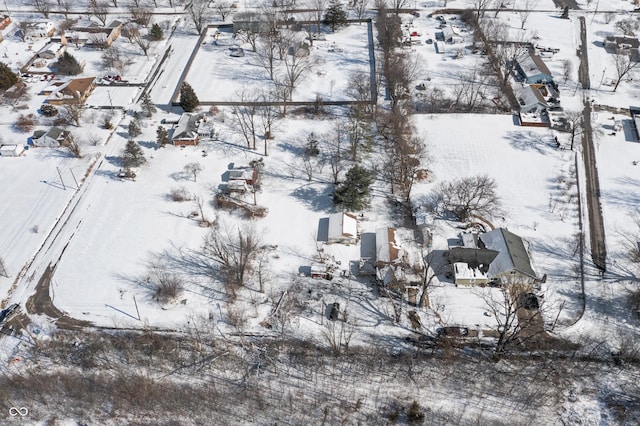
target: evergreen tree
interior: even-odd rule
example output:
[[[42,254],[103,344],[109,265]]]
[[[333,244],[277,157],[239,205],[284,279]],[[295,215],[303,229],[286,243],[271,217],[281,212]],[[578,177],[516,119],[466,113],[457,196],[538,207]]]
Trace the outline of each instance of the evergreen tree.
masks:
[[[127,143],[123,153],[122,158],[123,165],[125,169],[130,169],[133,167],[138,167],[146,163],[146,159],[142,150],[138,144],[134,140],[129,140]]]
[[[324,24],[330,26],[333,32],[335,32],[336,27],[345,26],[347,21],[347,15],[340,0],[331,0],[331,1],[325,13],[323,21]]]
[[[164,37],[164,33],[161,27],[156,23],[154,23],[151,28],[149,32],[149,33],[153,40],[157,40],[155,41],[162,40]]]
[[[76,75],[82,73],[83,67],[77,60],[74,56],[67,52],[64,52],[62,56],[58,60],[55,66],[58,73],[65,75]]]
[[[184,82],[182,85],[180,93],[180,101],[179,103],[185,112],[191,112],[195,110],[199,104],[199,100],[194,90],[188,83]]]
[[[18,80],[18,76],[16,73],[12,72],[10,68],[4,63],[0,62],[0,89],[5,90],[16,84]]]
[[[131,137],[136,137],[140,135],[142,133],[138,119],[134,119],[130,121],[128,128],[128,135]]]
[[[169,144],[168,132],[163,126],[159,126],[157,129],[157,142],[160,147],[164,147],[168,142]]]
[[[347,172],[345,180],[333,193],[333,200],[334,204],[348,210],[363,210],[369,206],[370,185],[373,183],[373,177],[371,173],[357,164]]]
[[[153,113],[154,113],[158,110],[157,109],[155,105],[151,99],[148,93],[145,92],[141,99],[141,108],[144,113],[145,111],[145,113],[147,117],[151,117]]]

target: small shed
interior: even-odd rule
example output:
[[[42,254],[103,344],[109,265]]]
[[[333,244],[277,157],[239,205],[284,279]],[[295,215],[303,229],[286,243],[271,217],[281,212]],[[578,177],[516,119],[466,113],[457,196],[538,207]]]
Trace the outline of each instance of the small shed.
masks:
[[[24,151],[24,146],[20,145],[13,144],[9,144],[7,145],[1,145],[0,148],[0,156],[5,157],[18,157],[22,155]]]
[[[358,228],[357,219],[355,215],[343,212],[341,213],[337,213],[329,216],[328,235],[328,243],[356,244],[358,237]]]
[[[310,275],[312,278],[319,279],[326,279],[328,275],[329,272],[328,265],[324,264],[312,264],[310,270]]]

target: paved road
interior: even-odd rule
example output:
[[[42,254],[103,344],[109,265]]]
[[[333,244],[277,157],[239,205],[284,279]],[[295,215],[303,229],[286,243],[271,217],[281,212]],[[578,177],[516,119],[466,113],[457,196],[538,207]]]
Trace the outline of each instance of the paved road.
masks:
[[[586,200],[589,223],[590,244],[593,262],[603,273],[606,269],[606,256],[605,233],[600,200],[599,182],[596,161],[591,122],[591,104],[589,99],[585,98],[583,102],[584,104],[583,114],[582,151],[585,168],[586,188]],[[584,90],[590,89],[589,69],[587,51],[586,23],[584,17],[580,17],[580,55],[579,78]]]

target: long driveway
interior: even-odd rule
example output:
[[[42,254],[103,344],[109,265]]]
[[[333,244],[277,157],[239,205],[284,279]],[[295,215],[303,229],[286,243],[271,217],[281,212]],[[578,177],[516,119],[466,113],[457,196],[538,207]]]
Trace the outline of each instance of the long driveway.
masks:
[[[586,188],[586,200],[589,222],[590,244],[593,262],[603,273],[606,269],[606,254],[605,233],[600,200],[600,193],[591,122],[591,102],[585,95],[583,114],[582,151],[585,168]],[[580,57],[579,78],[584,90],[590,89],[589,69],[587,51],[586,21],[584,17],[580,17]]]

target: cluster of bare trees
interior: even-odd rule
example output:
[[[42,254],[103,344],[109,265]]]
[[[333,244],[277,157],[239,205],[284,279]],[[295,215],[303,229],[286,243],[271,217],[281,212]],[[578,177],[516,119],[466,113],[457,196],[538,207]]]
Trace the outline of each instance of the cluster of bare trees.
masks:
[[[264,156],[268,155],[268,141],[273,138],[273,133],[282,117],[281,113],[274,104],[277,99],[275,91],[251,91],[247,89],[242,89],[236,98],[241,103],[232,107],[232,113],[236,123],[249,149],[257,150],[257,141],[260,134],[264,144]]]
[[[233,228],[231,225],[217,223],[205,237],[202,249],[202,255],[213,264],[218,272],[214,275],[222,280],[228,297],[233,301],[237,296],[237,291],[245,285],[249,277],[254,271],[254,267],[264,249],[260,235],[256,229],[251,226]]]

